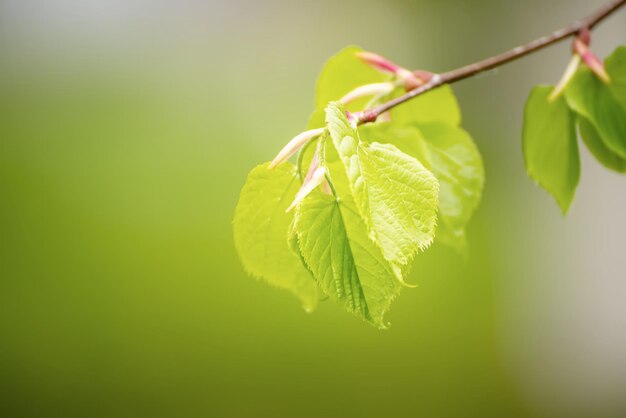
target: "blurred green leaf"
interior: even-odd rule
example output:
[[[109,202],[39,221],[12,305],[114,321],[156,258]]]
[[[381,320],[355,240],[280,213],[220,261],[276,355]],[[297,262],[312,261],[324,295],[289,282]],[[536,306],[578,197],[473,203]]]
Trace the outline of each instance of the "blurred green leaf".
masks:
[[[338,200],[316,190],[297,207],[295,226],[297,233],[299,247],[305,261],[324,292],[351,312],[382,329],[387,327],[383,318],[391,303],[400,290],[401,286],[390,264],[384,258],[379,248],[367,236],[367,230],[349,193]]]
[[[380,246],[386,259],[400,265],[407,265],[418,251],[429,246],[434,237],[437,214],[438,196],[438,181],[419,161],[390,144],[370,143],[361,142],[356,129],[351,126],[340,104],[332,102],[327,108],[327,126],[334,145],[341,159],[359,211],[365,222],[371,238]]]
[[[360,127],[361,138],[365,140],[391,143],[405,153],[414,157],[433,173],[439,182],[439,212],[435,240],[451,247],[464,255],[468,252],[465,234],[465,228],[481,199],[484,180],[484,170],[480,153],[468,133],[456,126],[439,123],[421,125],[420,130],[415,126],[384,123],[376,123]]]
[[[525,163],[528,175],[554,196],[563,213],[567,212],[573,198],[580,176],[580,165],[575,126],[575,117],[568,107],[564,98],[560,97],[553,102],[549,102],[548,97],[554,87],[548,86],[537,86],[531,91],[525,107],[522,145]]]
[[[625,112],[626,110],[626,46],[620,46],[607,58],[605,64],[606,70],[612,80],[609,87],[615,98],[621,105]]]
[[[576,75],[565,90],[566,102],[573,110],[591,123],[607,147],[622,158],[626,158],[626,112],[615,98],[608,86],[601,81],[587,68],[580,68]]]
[[[338,100],[353,89],[362,85],[384,81],[390,77],[372,68],[360,60],[355,54],[363,50],[356,46],[348,46],[340,51],[328,60],[324,65],[318,77],[316,88],[315,109],[324,109],[329,102]],[[356,100],[351,106],[361,111],[368,99]]]
[[[235,212],[233,224],[235,246],[245,268],[250,274],[264,279],[272,285],[289,290],[301,300],[305,309],[309,312],[316,307],[319,297],[316,283],[299,258],[291,251],[288,241],[288,231],[293,218],[292,214],[285,213],[286,209],[293,200],[300,186],[294,166],[289,163],[284,163],[272,170],[267,169],[269,162],[254,168],[249,174],[240,196]]]
[[[439,123],[421,125],[420,129],[430,152],[431,170],[439,182],[439,214],[436,239],[465,255],[467,250],[465,231],[466,226],[481,200],[484,181],[484,170],[481,155],[469,134],[459,127]]]
[[[449,85],[444,85],[420,95],[397,107],[391,111],[393,122],[403,124],[443,123],[453,125],[459,125],[461,121],[461,113],[455,96],[452,89]]]
[[[363,140],[369,142],[389,143],[395,146],[402,152],[415,158],[423,164],[427,169],[431,170],[430,152],[421,132],[417,127],[409,125],[400,125],[395,123],[383,122],[369,123],[358,127],[359,136]]]
[[[588,120],[579,115],[578,120],[579,131],[583,141],[589,150],[599,162],[609,169],[622,173],[626,172],[626,160],[622,158],[607,148],[602,139],[593,126]]]

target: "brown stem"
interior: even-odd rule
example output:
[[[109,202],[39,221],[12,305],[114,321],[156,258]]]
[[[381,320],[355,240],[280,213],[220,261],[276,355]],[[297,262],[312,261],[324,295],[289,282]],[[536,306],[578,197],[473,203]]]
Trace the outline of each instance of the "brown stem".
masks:
[[[378,106],[360,113],[359,123],[374,122],[381,114],[407,101],[439,86],[456,82],[503,65],[577,34],[582,30],[592,28],[621,7],[626,4],[626,0],[613,0],[594,13],[585,18],[572,23],[564,28],[558,30],[549,35],[539,38],[498,55],[434,76],[429,82],[402,95]]]

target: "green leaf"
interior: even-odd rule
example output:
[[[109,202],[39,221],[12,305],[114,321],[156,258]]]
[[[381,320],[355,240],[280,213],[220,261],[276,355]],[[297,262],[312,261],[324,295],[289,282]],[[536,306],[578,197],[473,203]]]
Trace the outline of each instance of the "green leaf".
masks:
[[[431,165],[430,152],[421,132],[417,127],[409,125],[400,125],[396,123],[384,122],[377,122],[375,123],[369,123],[358,127],[358,132],[361,139],[370,142],[388,143],[393,145],[404,153],[413,157],[423,164],[427,169],[431,170]]]
[[[575,117],[568,107],[564,98],[560,97],[553,102],[549,102],[548,97],[554,87],[548,86],[536,86],[531,92],[526,104],[524,118],[523,138],[522,143],[525,163],[528,175],[554,196],[564,214],[568,211],[580,177],[580,165],[575,126]]]
[[[299,298],[307,311],[313,310],[316,306],[319,298],[317,285],[310,273],[289,247],[288,232],[294,215],[285,213],[286,209],[293,200],[300,186],[294,166],[289,163],[284,163],[270,171],[267,167],[269,162],[255,168],[250,172],[241,193],[235,212],[233,224],[235,246],[245,268],[250,274],[264,279],[270,284],[290,291]]]
[[[458,253],[463,259],[467,261],[470,251],[465,228],[459,229],[452,229],[444,224],[438,225],[437,232],[435,239],[435,243],[445,245]]]
[[[368,238],[365,226],[349,193],[339,200],[318,191],[315,191],[297,207],[295,225],[299,248],[306,263],[324,292],[351,312],[379,328],[383,329],[387,327],[383,317],[395,296],[399,293],[401,286],[391,266],[384,258],[379,248]]]
[[[416,97],[392,110],[392,119],[393,123],[406,124],[442,123],[452,125],[459,125],[461,121],[461,113],[455,96],[452,89],[449,85],[444,85]]]
[[[601,81],[587,68],[581,68],[565,90],[566,101],[574,111],[589,121],[600,136],[607,147],[622,158],[626,158],[626,112],[615,98],[608,86]]]
[[[463,254],[467,251],[465,228],[481,199],[484,180],[484,170],[481,156],[469,134],[459,127],[438,123],[421,125],[420,129],[409,125],[396,126],[392,123],[375,123],[358,128],[362,139],[369,141],[389,142],[405,153],[417,159],[432,172],[439,182],[439,216],[435,240],[451,247]]]
[[[408,265],[417,252],[429,246],[434,236],[437,215],[438,197],[438,183],[434,176],[418,161],[390,144],[371,143],[361,142],[357,131],[348,121],[340,104],[331,102],[327,108],[326,121],[330,136],[343,164],[356,205],[368,229],[370,238],[376,242],[382,250],[385,259],[400,265]]]
[[[439,219],[436,239],[445,244],[454,248],[462,254],[466,254],[467,245],[465,234],[466,226],[480,202],[484,183],[484,169],[481,155],[469,134],[460,127],[443,124],[426,124],[420,126],[423,136],[430,152],[431,170],[439,182]]]
[[[361,61],[356,54],[364,50],[356,46],[348,46],[327,60],[318,77],[316,85],[315,110],[308,119],[307,130],[325,126],[325,107],[329,102],[339,100],[347,93],[360,86],[367,84],[380,82],[388,80],[391,76],[383,74]],[[351,102],[347,109],[356,111],[365,109],[370,101],[368,97]]]
[[[349,46],[340,51],[326,62],[322,69],[317,81],[316,90],[315,109],[324,109],[329,102],[338,100],[353,89],[362,85],[384,81],[388,79],[389,77],[374,69],[361,61],[355,54],[361,52],[361,48],[354,46]],[[367,102],[367,98],[363,100],[359,100],[350,105],[356,109],[361,110]],[[323,126],[323,122],[318,126]]]
[[[607,72],[611,78],[611,82],[609,88],[613,94],[614,98],[621,104],[622,108],[626,111],[626,46],[620,46],[606,59],[605,66]]]
[[[593,126],[588,120],[579,115],[578,120],[579,131],[583,141],[589,150],[601,164],[608,168],[617,172],[623,173],[626,172],[626,160],[622,158],[607,148],[602,139]]]

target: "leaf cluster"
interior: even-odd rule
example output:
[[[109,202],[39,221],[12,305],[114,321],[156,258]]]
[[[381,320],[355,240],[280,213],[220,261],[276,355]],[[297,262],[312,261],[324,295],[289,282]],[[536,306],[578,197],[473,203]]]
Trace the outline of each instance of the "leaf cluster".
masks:
[[[310,311],[319,299],[327,297],[357,316],[379,328],[388,327],[384,314],[407,281],[413,259],[435,241],[451,247],[463,254],[467,251],[465,228],[480,201],[484,180],[482,159],[470,135],[460,127],[461,115],[453,90],[446,84],[392,110],[387,120],[356,127],[349,114],[377,104],[403,93],[401,86],[388,94],[350,103],[346,108],[335,101],[362,84],[389,81],[391,76],[373,70],[355,57],[360,48],[348,47],[330,59],[323,68],[317,83],[315,109],[309,121],[308,129],[324,127],[324,133],[302,148],[295,164],[284,162],[272,170],[267,162],[251,170],[235,210],[234,227],[235,244],[244,265],[250,273],[295,294]],[[293,210],[287,211],[301,188],[311,165],[323,169],[323,183],[297,202]]]
[[[564,214],[569,210],[580,178],[580,161],[577,137],[577,129],[583,142],[593,156],[605,167],[619,173],[626,173],[626,47],[620,46],[606,60],[606,71],[610,78],[608,83],[600,79],[588,68],[584,66],[579,67],[572,79],[568,82],[562,95],[555,100],[551,100],[552,86],[537,86],[532,90],[526,103],[522,144],[525,163],[528,174],[553,196]]]

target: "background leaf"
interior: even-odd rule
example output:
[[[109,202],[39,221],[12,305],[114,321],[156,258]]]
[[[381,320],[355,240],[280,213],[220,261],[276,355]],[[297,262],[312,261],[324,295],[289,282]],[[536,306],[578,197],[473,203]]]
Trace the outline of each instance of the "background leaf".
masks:
[[[469,134],[459,127],[445,124],[424,124],[420,128],[430,152],[431,170],[439,182],[439,213],[436,239],[466,255],[467,247],[465,235],[466,226],[480,202],[484,183],[484,169],[481,155]]]
[[[528,175],[554,196],[563,213],[567,212],[573,198],[580,176],[580,165],[575,126],[575,117],[568,107],[565,99],[561,97],[551,103],[547,99],[554,87],[548,86],[537,86],[531,91],[525,107],[522,144],[525,163]]]
[[[401,125],[397,123],[383,122],[378,122],[374,123],[369,123],[358,127],[359,136],[363,141],[371,142],[388,143],[393,145],[406,154],[415,158],[423,164],[427,169],[431,169],[430,152],[421,132],[417,127],[410,125]]]
[[[605,60],[605,68],[611,79],[609,87],[614,97],[621,105],[625,112],[626,110],[626,46],[620,46]]]
[[[484,180],[484,170],[480,153],[468,133],[459,127],[440,123],[422,125],[418,130],[417,126],[403,125],[398,126],[392,123],[375,123],[360,127],[361,138],[368,141],[389,142],[407,154],[419,160],[439,180],[439,207],[437,228],[435,240],[451,247],[464,255],[467,251],[465,228],[481,199]]]
[[[288,242],[288,231],[294,215],[285,213],[286,209],[293,200],[296,193],[300,186],[294,166],[289,163],[284,163],[272,170],[267,169],[267,163],[258,166],[251,171],[242,190],[235,212],[233,224],[235,246],[245,268],[250,274],[264,279],[272,285],[289,290],[301,300],[305,309],[309,312],[316,307],[318,300],[318,289],[314,279],[298,257],[290,250]]]
[[[606,146],[621,157],[626,158],[626,112],[615,98],[608,86],[601,81],[587,68],[580,68],[566,89],[565,94],[568,104],[574,111],[588,120],[599,134]]]
[[[461,113],[455,96],[452,89],[449,85],[443,85],[414,98],[400,106],[393,109],[392,114],[393,122],[404,124],[443,123],[453,125],[459,125],[461,121]]]
[[[583,141],[589,150],[599,162],[609,169],[622,173],[626,172],[626,160],[622,158],[607,147],[598,133],[591,123],[583,117],[579,115],[578,120],[578,125],[580,134]]]

